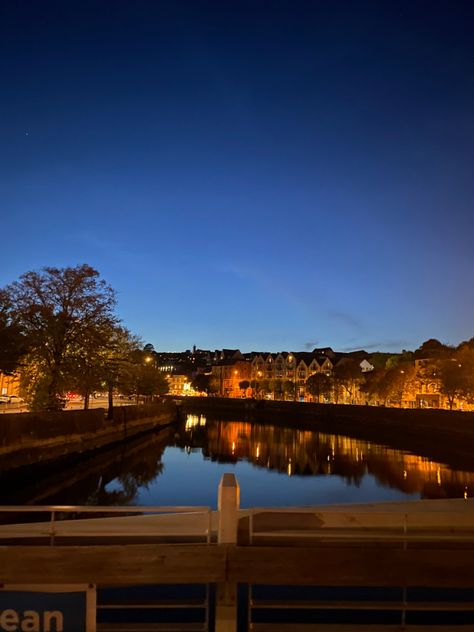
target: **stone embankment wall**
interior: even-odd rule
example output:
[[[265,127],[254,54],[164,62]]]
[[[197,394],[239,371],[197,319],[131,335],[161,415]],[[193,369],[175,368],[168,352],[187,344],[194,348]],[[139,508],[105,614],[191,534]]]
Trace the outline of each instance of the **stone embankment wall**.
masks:
[[[18,467],[56,459],[65,455],[76,454],[93,450],[122,441],[137,434],[157,429],[176,421],[176,407],[172,400],[167,402],[140,406],[126,406],[114,408],[113,419],[106,419],[105,409],[77,410],[46,413],[19,413],[3,414],[0,418],[0,470],[6,470]]]
[[[243,420],[312,429],[323,432],[345,435],[409,451],[461,467],[472,469],[474,465],[474,412],[419,409],[402,409],[368,406],[342,405],[221,398],[183,398],[180,408],[180,416],[190,413],[206,414],[215,418]]]

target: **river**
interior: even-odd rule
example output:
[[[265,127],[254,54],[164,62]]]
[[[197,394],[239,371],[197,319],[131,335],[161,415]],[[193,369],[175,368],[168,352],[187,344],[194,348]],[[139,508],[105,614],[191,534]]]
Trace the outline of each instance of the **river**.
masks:
[[[419,455],[345,436],[287,427],[257,424],[240,421],[221,421],[198,415],[188,415],[183,425],[144,436],[108,450],[74,461],[69,460],[42,469],[32,468],[17,476],[13,474],[0,485],[0,504],[169,505],[197,505],[216,506],[218,482],[224,472],[235,472],[241,488],[241,506],[293,506],[404,500],[426,498],[460,498],[470,496],[474,489],[474,471],[461,471]]]

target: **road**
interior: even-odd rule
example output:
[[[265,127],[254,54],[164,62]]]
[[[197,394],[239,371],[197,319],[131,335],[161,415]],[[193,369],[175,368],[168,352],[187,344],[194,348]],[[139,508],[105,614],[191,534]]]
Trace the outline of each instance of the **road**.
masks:
[[[102,398],[90,398],[89,403],[89,408],[108,408],[108,400],[107,396]],[[68,410],[72,410],[83,409],[84,405],[83,399],[77,398],[68,401],[65,408]],[[132,400],[120,398],[114,398],[113,402],[114,406],[118,406],[135,404],[135,399]]]
[[[11,413],[28,412],[28,408],[25,403],[11,403],[13,404],[0,403],[0,414],[5,413]],[[108,397],[102,398],[91,398],[89,404],[89,408],[108,408]],[[65,408],[67,410],[76,410],[83,409],[84,403],[82,399],[76,398],[78,399],[69,400]],[[135,404],[135,400],[132,400],[120,398],[114,398],[114,406],[130,405]]]

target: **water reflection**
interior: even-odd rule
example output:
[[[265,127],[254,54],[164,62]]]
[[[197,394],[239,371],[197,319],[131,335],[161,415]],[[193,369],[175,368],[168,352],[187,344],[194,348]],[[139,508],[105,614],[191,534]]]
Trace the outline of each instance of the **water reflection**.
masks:
[[[164,448],[173,441],[174,431],[165,430],[155,434],[149,434],[73,463],[69,460],[63,463],[59,469],[57,465],[39,470],[34,468],[21,472],[21,476],[15,472],[3,475],[0,479],[0,504],[64,504],[109,506],[118,505],[137,505],[138,492],[145,489],[160,476],[164,468],[162,459]]]
[[[428,498],[469,497],[474,486],[474,472],[457,470],[425,458],[385,446],[347,437],[278,426],[252,424],[240,421],[215,421],[200,415],[189,415],[180,427],[145,436],[87,458],[40,470],[35,468],[23,473],[0,474],[0,504],[75,504],[94,505],[213,504],[219,479],[226,467],[217,464],[235,464],[235,474],[244,476],[249,504],[262,504],[262,500],[285,506],[293,504],[316,504],[328,500],[320,495],[322,487],[308,487],[311,477],[318,477],[347,490],[343,502],[364,502],[371,498],[366,482],[371,481],[381,489],[375,496],[378,501],[393,498],[395,494]],[[266,475],[270,471],[279,473],[284,480]],[[361,488],[348,490],[348,486]]]
[[[179,445],[188,450],[201,449],[205,457],[220,463],[236,463],[244,459],[259,467],[280,472],[290,476],[340,476],[349,484],[359,486],[365,475],[372,475],[382,485],[399,490],[406,494],[419,494],[421,498],[440,498],[469,497],[474,486],[474,473],[456,470],[426,458],[384,446],[344,436],[268,425],[261,425],[238,421],[219,421],[207,420],[202,416],[189,415],[180,434]]]

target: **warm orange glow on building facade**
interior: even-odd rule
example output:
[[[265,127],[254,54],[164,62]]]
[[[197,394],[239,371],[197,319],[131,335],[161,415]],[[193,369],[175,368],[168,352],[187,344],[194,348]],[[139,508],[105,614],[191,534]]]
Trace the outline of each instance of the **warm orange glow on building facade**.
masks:
[[[230,360],[224,361],[212,367],[212,379],[215,389],[221,396],[234,398],[239,397],[246,397],[249,389],[241,388],[241,382],[250,382],[251,376],[251,363],[244,360]]]
[[[10,376],[0,372],[0,395],[14,396],[19,396],[20,384],[20,380],[19,375],[14,375]]]

